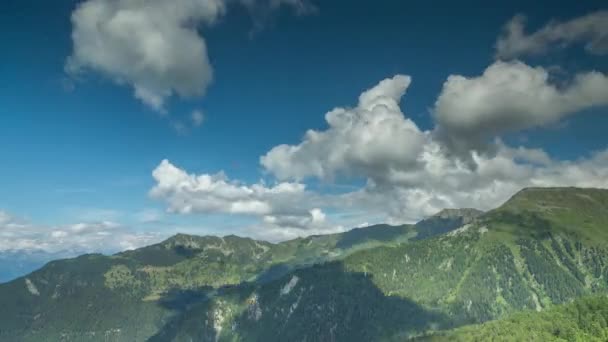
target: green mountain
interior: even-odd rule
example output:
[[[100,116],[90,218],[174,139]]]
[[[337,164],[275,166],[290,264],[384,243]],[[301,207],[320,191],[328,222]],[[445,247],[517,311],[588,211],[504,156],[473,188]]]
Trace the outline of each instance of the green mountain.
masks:
[[[384,246],[357,252],[339,261],[299,270],[267,284],[235,288],[185,311],[165,329],[164,339],[183,341],[212,339],[213,331],[220,340],[363,340],[400,340],[432,331],[492,320],[523,310],[539,310],[586,295],[605,292],[608,288],[606,263],[608,252],[606,241],[600,234],[595,240],[588,239],[604,226],[608,200],[606,191],[575,189],[529,189],[518,194],[503,206],[443,235],[395,246]],[[206,318],[207,326],[192,324]]]
[[[530,311],[519,312],[506,318],[477,325],[466,326],[452,331],[436,333],[430,336],[420,337],[418,341],[460,341],[464,342],[483,341],[536,341],[540,342],[553,341],[557,342],[578,341],[594,341],[598,342],[608,340],[608,298],[604,295],[593,296],[580,298],[571,303],[553,306],[542,312]]]
[[[158,244],[109,256],[97,254],[84,255],[77,258],[50,262],[45,267],[26,276],[0,286],[0,305],[11,310],[0,311],[0,340],[46,341],[51,340],[93,340],[106,339],[123,341],[144,340],[156,333],[165,322],[173,319],[176,311],[205,300],[226,288],[243,283],[263,284],[296,269],[332,260],[338,260],[358,251],[382,245],[394,245],[416,238],[418,231],[416,226],[407,225],[401,226],[377,225],[353,230],[344,233],[300,238],[277,244],[234,236],[219,237],[178,234]],[[448,218],[428,218],[450,230],[460,225],[463,219],[456,215]]]
[[[608,190],[568,188],[535,188],[521,191],[501,207],[486,213],[469,210],[446,210],[415,225],[394,227],[382,225],[333,235],[313,236],[277,244],[230,236],[224,238],[177,235],[159,244],[111,256],[87,255],[74,259],[52,262],[36,272],[0,286],[0,304],[7,309],[0,312],[0,340],[21,341],[71,340],[76,341],[205,341],[209,340],[244,341],[348,341],[401,340],[509,316],[523,310],[541,311],[583,296],[606,293],[608,286]]]

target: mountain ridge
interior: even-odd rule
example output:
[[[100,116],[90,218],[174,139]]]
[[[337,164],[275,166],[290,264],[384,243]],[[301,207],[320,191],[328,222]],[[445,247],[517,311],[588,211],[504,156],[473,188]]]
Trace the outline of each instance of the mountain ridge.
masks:
[[[589,242],[589,229],[608,230],[603,211],[608,204],[608,190],[568,189],[558,191],[527,191],[498,208],[466,220],[462,217],[454,220],[433,216],[414,225],[376,227],[347,234],[300,238],[276,245],[238,237],[199,237],[213,242],[214,248],[201,250],[196,237],[181,234],[154,245],[110,256],[92,254],[58,262],[6,284],[0,284],[0,303],[19,312],[18,316],[0,313],[0,338],[37,342],[44,336],[70,335],[73,340],[84,339],[94,326],[98,335],[118,330],[116,341],[148,340],[152,341],[227,340],[401,340],[455,327],[497,319],[522,310],[540,310],[587,295],[608,293],[608,241],[602,234]],[[333,255],[332,251],[346,235],[347,253]],[[235,242],[232,252],[222,247],[227,240]],[[151,255],[160,255],[161,263],[151,259]],[[96,316],[83,315],[82,310],[94,312]],[[111,318],[104,317],[117,309],[118,314]],[[70,324],[55,317],[69,317]],[[130,317],[144,319],[137,325]]]

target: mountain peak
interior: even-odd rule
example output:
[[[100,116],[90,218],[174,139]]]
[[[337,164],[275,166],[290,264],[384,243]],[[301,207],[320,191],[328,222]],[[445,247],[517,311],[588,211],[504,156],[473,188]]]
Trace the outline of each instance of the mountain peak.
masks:
[[[165,245],[166,244],[173,244],[179,242],[196,239],[200,238],[200,236],[187,234],[183,233],[177,233],[162,241],[161,244]]]
[[[484,212],[480,210],[472,208],[445,208],[431,217],[434,217],[444,219],[450,219],[461,218],[465,221],[470,221],[475,218],[483,214]]]

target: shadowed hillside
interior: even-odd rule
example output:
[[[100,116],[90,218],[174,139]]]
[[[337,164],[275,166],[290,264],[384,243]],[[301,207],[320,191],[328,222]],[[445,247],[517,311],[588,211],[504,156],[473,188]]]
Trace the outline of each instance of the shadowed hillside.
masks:
[[[446,321],[442,314],[424,309],[411,300],[395,296],[388,296],[375,286],[369,274],[347,272],[340,263],[330,263],[300,270],[261,287],[245,286],[222,290],[222,295],[193,306],[182,312],[148,341],[207,341],[236,339],[250,341],[291,341],[295,340],[318,341],[371,341],[387,339],[402,339],[421,331],[442,327]]]

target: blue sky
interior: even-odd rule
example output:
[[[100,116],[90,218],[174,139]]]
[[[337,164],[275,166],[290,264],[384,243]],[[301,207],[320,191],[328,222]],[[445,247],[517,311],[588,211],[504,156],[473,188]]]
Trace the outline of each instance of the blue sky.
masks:
[[[532,185],[575,185],[602,186],[605,160],[592,154],[604,151],[608,142],[605,132],[608,122],[603,78],[608,68],[606,53],[607,25],[601,23],[607,8],[603,1],[547,2],[512,1],[490,6],[484,2],[431,2],[412,4],[401,1],[305,1],[249,2],[249,7],[236,0],[199,1],[200,17],[176,16],[155,37],[173,41],[172,51],[148,51],[146,57],[161,58],[169,73],[159,72],[152,87],[146,77],[159,71],[144,63],[138,75],[129,73],[140,60],[131,59],[138,43],[157,28],[124,38],[120,34],[140,26],[125,26],[113,33],[82,34],[79,43],[71,35],[97,19],[102,26],[137,1],[121,0],[106,19],[74,11],[92,4],[111,7],[108,0],[46,2],[8,0],[0,13],[0,33],[2,40],[0,138],[0,209],[13,225],[29,227],[30,235],[10,238],[49,243],[47,234],[80,224],[111,223],[113,231],[152,235],[139,243],[152,241],[181,230],[202,234],[239,234],[276,240],[312,233],[332,232],[371,222],[409,222],[444,206],[490,206],[501,202],[520,187]],[[357,149],[353,131],[328,130],[325,114],[337,106],[360,114],[367,107],[358,103],[359,94],[398,74],[408,75],[412,82],[396,79],[386,87],[407,93],[401,99],[388,96],[400,107],[389,114],[398,127],[392,148],[374,135],[364,144],[370,154],[339,152],[340,146]],[[526,77],[540,68],[549,75],[548,81],[529,88],[545,95],[548,86],[560,92],[553,100],[564,104],[554,108],[537,104],[510,106],[517,98],[497,99],[497,95],[478,95],[474,103],[456,103],[466,95],[437,104],[450,74],[483,81],[484,70],[501,61],[508,64],[497,67],[496,74],[513,72]],[[471,193],[426,183],[429,167],[416,168],[426,149],[441,145],[443,167],[473,160],[479,167],[468,173],[456,168],[452,174],[469,174],[462,182],[485,179],[471,188]],[[206,43],[206,57],[213,71],[212,82],[192,80],[184,84],[189,65],[174,60],[194,53],[191,45],[178,45],[184,21],[198,24],[189,38]],[[199,181],[173,183],[156,195],[149,193],[163,181],[151,175],[167,159],[169,166],[188,174],[211,175],[224,171],[229,189],[200,191]],[[517,14],[526,15],[525,36],[500,53],[495,46],[505,27]],[[267,190],[280,183],[307,187],[293,208]],[[323,143],[308,143],[300,152],[270,153],[278,145],[302,146],[307,129],[326,133]],[[576,75],[598,72],[591,85],[593,93],[573,100]],[[160,109],[135,96],[133,87],[139,81],[163,101]],[[511,161],[518,169],[507,175],[492,174],[473,154],[497,165]],[[552,20],[574,34],[568,37],[548,38]],[[192,76],[209,77],[209,69],[196,61],[184,60],[193,65]],[[194,96],[158,95],[180,86],[199,93]],[[476,115],[460,119],[453,108],[466,108]],[[199,127],[189,117],[197,109],[205,115]],[[402,139],[411,122],[416,126],[416,138]],[[92,40],[108,37],[105,48],[96,50]],[[66,67],[71,56],[79,61],[76,73]],[[84,238],[80,249],[101,249]],[[576,19],[583,24],[579,33],[567,25]],[[486,110],[494,99],[506,108]],[[263,195],[250,188],[265,181]],[[244,196],[247,209],[233,208]],[[246,188],[241,195],[225,195],[240,187]],[[142,12],[144,19],[154,23],[153,14]],[[417,145],[421,150],[413,157],[402,151],[413,151]],[[496,93],[518,93],[514,87]],[[180,79],[170,71],[186,72]],[[129,44],[116,44],[118,35]],[[108,250],[125,247],[109,244]],[[136,4],[129,13],[139,13]],[[479,136],[483,144],[469,138]],[[563,171],[580,167],[585,171]]]

